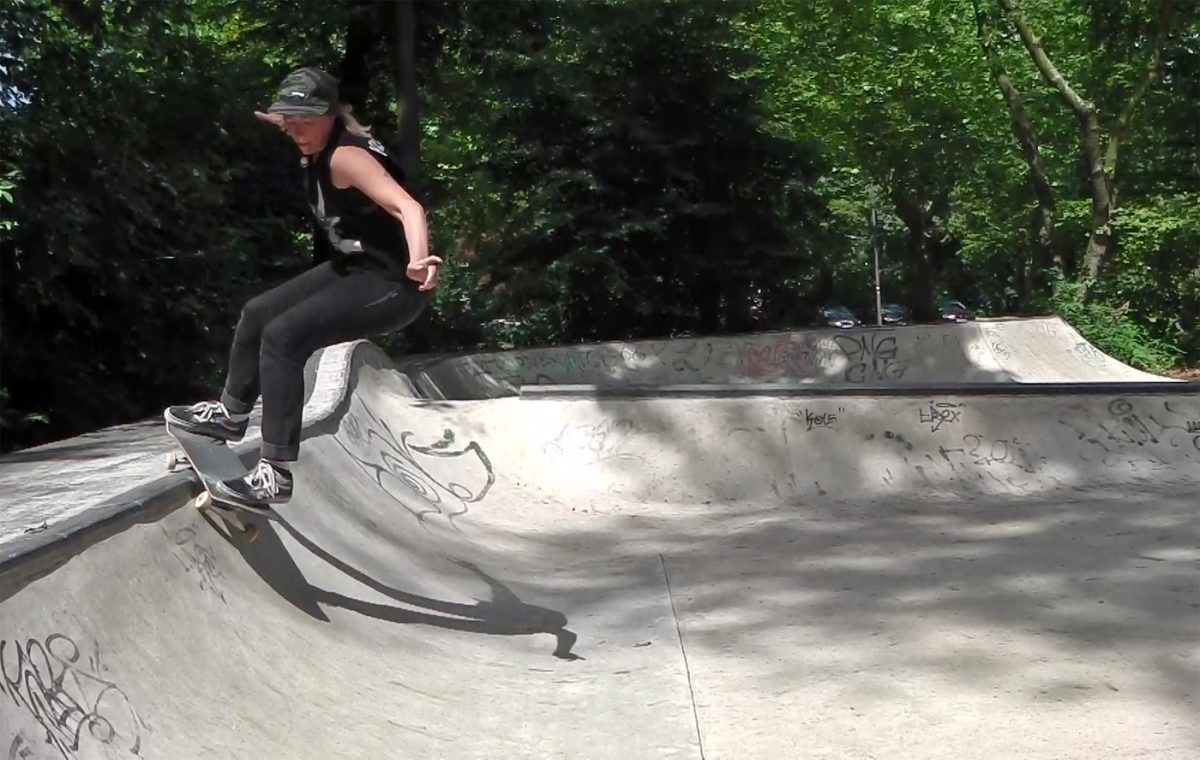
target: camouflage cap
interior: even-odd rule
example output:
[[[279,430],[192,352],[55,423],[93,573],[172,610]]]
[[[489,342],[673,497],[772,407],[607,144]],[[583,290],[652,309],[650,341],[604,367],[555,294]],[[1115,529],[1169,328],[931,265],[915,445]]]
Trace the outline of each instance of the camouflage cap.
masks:
[[[337,80],[327,73],[317,68],[305,67],[291,72],[282,82],[277,90],[275,99],[268,109],[269,113],[290,116],[321,116],[333,112],[337,105],[339,97]]]

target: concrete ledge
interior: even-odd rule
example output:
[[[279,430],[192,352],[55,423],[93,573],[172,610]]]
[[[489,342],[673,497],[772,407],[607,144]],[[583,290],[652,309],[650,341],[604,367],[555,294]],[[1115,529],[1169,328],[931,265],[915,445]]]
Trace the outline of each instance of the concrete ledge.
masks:
[[[202,490],[199,480],[190,470],[164,476],[135,486],[56,522],[48,520],[44,529],[27,530],[26,534],[0,543],[0,600],[29,582],[43,576],[64,564],[89,547],[137,524],[154,522],[182,506]],[[357,362],[377,361],[382,352],[367,341],[355,341],[328,348],[316,354],[306,370],[307,396],[304,411],[305,429],[320,424],[336,412],[349,389]],[[257,430],[233,448],[247,465],[257,458],[261,442]]]
[[[609,386],[585,385],[524,386],[519,395],[524,400],[551,399],[557,400],[586,399],[685,398],[798,397],[904,397],[938,395],[976,396],[1115,395],[1200,395],[1200,384],[1166,382],[1106,382],[1021,384],[1009,383],[894,384],[890,386],[854,388],[838,386],[775,383],[763,384],[651,385]]]
[[[64,564],[89,547],[134,525],[158,520],[198,493],[201,487],[194,475],[179,473],[145,484],[58,523],[0,546],[0,601],[25,584],[45,575]]]

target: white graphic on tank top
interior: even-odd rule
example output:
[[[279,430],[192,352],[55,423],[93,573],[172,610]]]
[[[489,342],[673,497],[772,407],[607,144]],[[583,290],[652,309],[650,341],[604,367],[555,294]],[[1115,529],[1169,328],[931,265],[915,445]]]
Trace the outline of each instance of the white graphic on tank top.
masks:
[[[343,238],[338,228],[340,216],[327,216],[325,212],[325,204],[319,180],[316,184],[317,201],[313,209],[318,221],[325,231],[333,247],[341,253],[346,255],[362,253],[364,249],[361,240]]]
[[[386,150],[382,143],[380,143],[378,139],[370,138],[368,144],[369,149],[383,156],[387,156],[388,155]]]

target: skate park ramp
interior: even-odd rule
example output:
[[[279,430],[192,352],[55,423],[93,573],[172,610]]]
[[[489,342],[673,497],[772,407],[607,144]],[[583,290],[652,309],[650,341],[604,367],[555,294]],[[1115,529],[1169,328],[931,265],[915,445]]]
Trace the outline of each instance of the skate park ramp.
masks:
[[[735,382],[662,398],[580,393],[458,400],[421,397],[422,370],[406,373],[368,342],[323,352],[309,403],[295,498],[251,545],[182,503],[191,481],[183,474],[163,477],[158,499],[141,494],[128,509],[65,539],[50,530],[0,548],[0,750],[10,758],[1098,758],[1193,758],[1200,752],[1200,541],[1196,496],[1200,481],[1200,397],[1194,384],[1162,383],[1055,390],[968,382],[957,392],[803,394],[803,382],[775,389]]]
[[[613,387],[712,384],[799,384],[838,388],[916,387],[928,384],[963,383],[1161,382],[1171,380],[1130,367],[1099,350],[1059,317],[984,320],[957,324],[919,325],[889,328],[803,330],[722,337],[703,337],[605,343],[438,358],[414,364],[410,369],[423,394],[436,398],[484,398],[511,395],[523,387],[574,385]]]

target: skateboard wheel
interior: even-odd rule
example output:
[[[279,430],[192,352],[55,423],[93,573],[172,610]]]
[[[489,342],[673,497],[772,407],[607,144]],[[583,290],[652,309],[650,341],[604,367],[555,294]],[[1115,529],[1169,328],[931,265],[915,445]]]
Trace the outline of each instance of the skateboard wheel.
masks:
[[[260,532],[258,526],[254,524],[246,525],[245,534],[249,542],[254,543],[260,538]]]
[[[210,506],[211,502],[211,495],[206,491],[198,496],[195,503],[198,509],[204,509]]]

